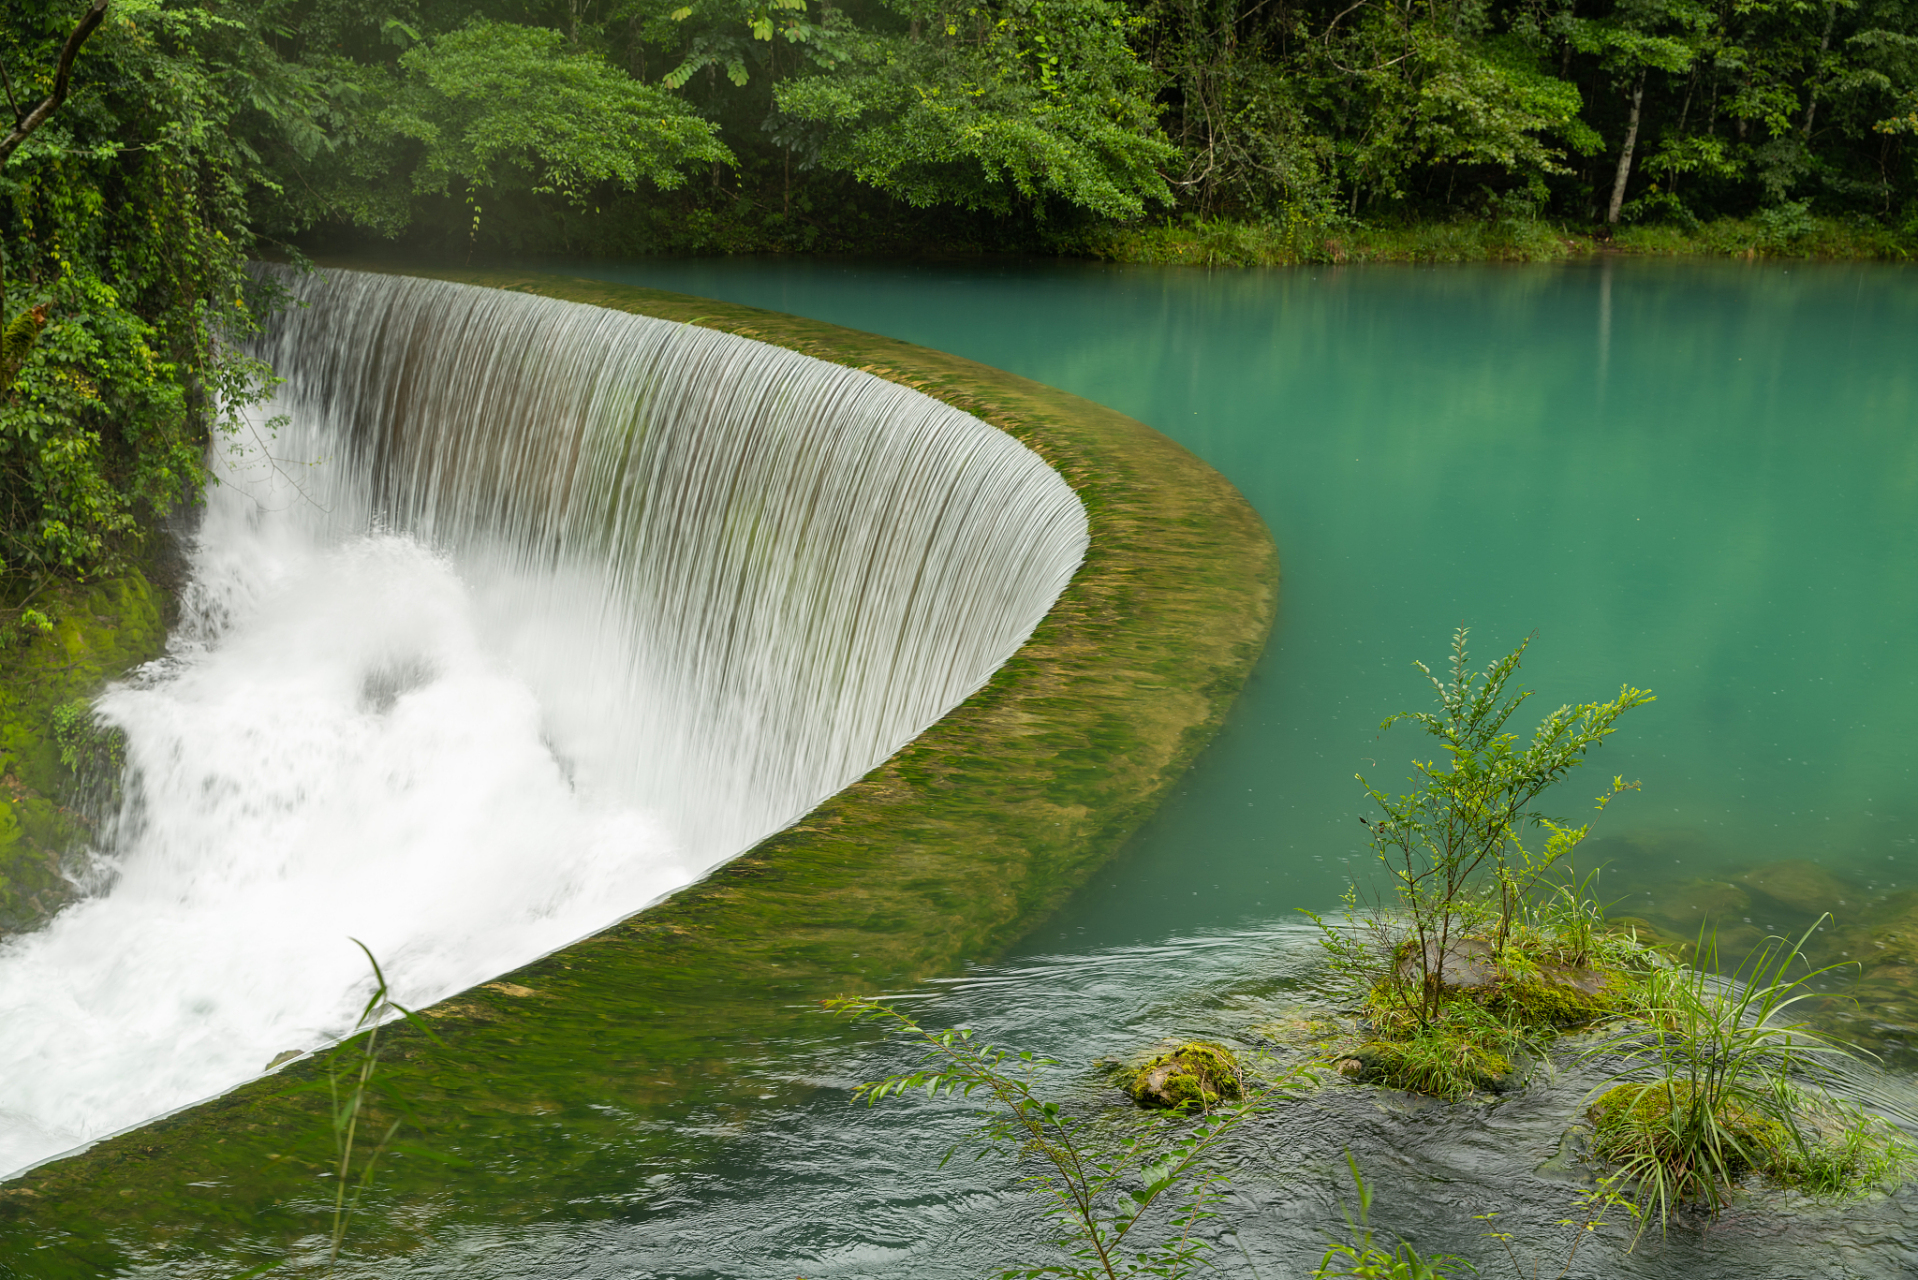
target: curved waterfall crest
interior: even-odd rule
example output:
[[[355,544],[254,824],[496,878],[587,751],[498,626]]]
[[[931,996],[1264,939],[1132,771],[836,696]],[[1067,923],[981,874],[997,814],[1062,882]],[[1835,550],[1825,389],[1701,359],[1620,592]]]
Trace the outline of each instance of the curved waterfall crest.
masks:
[[[422,1006],[516,968],[643,908],[782,828],[877,765],[980,687],[1030,635],[1079,567],[1088,542],[1084,506],[1056,472],[1011,436],[917,392],[858,371],[716,331],[534,296],[403,277],[266,268],[296,301],[253,346],[284,380],[266,414],[220,448],[170,661],[104,696],[99,712],[125,732],[129,780],[99,893],[71,904],[40,930],[0,942],[0,1175],[239,1084],[291,1050],[319,1048],[350,1029],[368,988],[359,938],[381,958],[398,1000]]]
[[[1024,642],[1083,560],[1089,531],[1079,498],[1037,455],[1003,432],[925,395],[866,373],[723,332],[522,294],[412,278],[338,271],[304,275],[269,267],[297,300],[255,348],[285,380],[277,406],[292,419],[275,452],[339,458],[317,502],[343,531],[380,525],[486,563],[482,575],[549,580],[548,591],[598,597],[568,604],[635,662],[631,680],[592,699],[620,716],[635,801],[674,812],[674,825],[715,862],[789,822],[882,760],[975,690]]]

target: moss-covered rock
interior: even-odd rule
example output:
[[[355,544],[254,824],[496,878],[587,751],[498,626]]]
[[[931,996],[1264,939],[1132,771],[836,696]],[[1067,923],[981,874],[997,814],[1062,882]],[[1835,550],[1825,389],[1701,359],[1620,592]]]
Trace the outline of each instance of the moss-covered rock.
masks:
[[[1629,984],[1619,972],[1566,964],[1557,960],[1555,950],[1542,956],[1517,941],[1500,954],[1487,938],[1468,936],[1451,940],[1440,963],[1435,946],[1428,946],[1422,970],[1415,946],[1399,961],[1399,979],[1415,991],[1422,972],[1438,973],[1445,1000],[1468,1000],[1504,1018],[1532,1028],[1557,1028],[1583,1025],[1617,1010]],[[1383,1025],[1397,1021],[1383,1014],[1399,1005],[1382,987],[1374,992],[1375,1021]]]
[[[1613,1164],[1649,1158],[1663,1164],[1695,1163],[1675,1137],[1686,1125],[1685,1114],[1693,1104],[1690,1083],[1653,1081],[1617,1084],[1594,1099],[1587,1114],[1594,1128],[1593,1153]],[[1718,1105],[1715,1118],[1718,1129],[1735,1140],[1722,1146],[1728,1173],[1751,1168],[1766,1173],[1784,1164],[1794,1146],[1790,1130],[1773,1117],[1729,1102]]]
[[[1224,1101],[1243,1097],[1243,1075],[1236,1057],[1229,1049],[1214,1042],[1185,1042],[1172,1051],[1157,1056],[1137,1071],[1124,1088],[1140,1107],[1203,1110]]]
[[[166,636],[162,595],[143,574],[133,571],[119,578],[43,591],[33,603],[49,623],[45,630],[19,630],[0,651],[0,936],[36,927],[73,896],[73,884],[62,869],[64,859],[89,835],[90,823],[75,801],[79,774],[111,748],[110,736],[98,733],[86,708],[109,681],[164,652]]]
[[[1613,1014],[1621,1008],[1629,985],[1621,973],[1565,967],[1555,967],[1499,983],[1485,1001],[1487,1007],[1525,1026],[1563,1028],[1581,1026]]]

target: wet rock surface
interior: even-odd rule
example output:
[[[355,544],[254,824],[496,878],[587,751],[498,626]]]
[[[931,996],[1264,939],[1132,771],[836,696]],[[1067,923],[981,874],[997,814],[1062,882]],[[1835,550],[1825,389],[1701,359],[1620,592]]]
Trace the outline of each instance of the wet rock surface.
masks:
[[[117,761],[112,763],[113,780],[99,777],[107,763],[58,733],[60,715],[89,716],[85,705],[113,679],[164,652],[166,596],[136,571],[122,577],[52,590],[37,600],[51,620],[47,631],[0,649],[0,938],[39,927],[78,894],[89,824],[89,787],[107,791],[117,784]]]
[[[1126,1093],[1142,1108],[1202,1110],[1243,1096],[1243,1073],[1235,1053],[1220,1043],[1189,1041],[1155,1055],[1131,1074],[1124,1085]]]

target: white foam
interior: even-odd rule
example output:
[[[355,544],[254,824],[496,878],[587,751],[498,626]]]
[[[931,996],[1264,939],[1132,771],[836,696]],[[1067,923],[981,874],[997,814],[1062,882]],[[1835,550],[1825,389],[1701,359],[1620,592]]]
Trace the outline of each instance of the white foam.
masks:
[[[514,294],[347,273],[292,282],[305,300],[261,347],[288,381],[274,408],[287,414],[220,455],[170,661],[101,701],[129,741],[125,805],[106,833],[95,892],[0,950],[0,1171],[22,1166],[233,1086],[286,1050],[311,1050],[348,1031],[371,986],[357,937],[381,959],[399,1002],[422,1005],[510,969],[627,915],[782,826],[875,765],[975,689],[1027,638],[1082,560],[1087,522],[1075,495],[1035,454],[982,422],[892,383],[728,335]]]

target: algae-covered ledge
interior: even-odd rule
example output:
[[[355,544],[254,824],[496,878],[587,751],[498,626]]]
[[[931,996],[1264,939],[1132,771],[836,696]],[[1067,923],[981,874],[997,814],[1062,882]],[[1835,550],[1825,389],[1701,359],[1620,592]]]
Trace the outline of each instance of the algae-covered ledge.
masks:
[[[1277,554],[1259,516],[1216,471],[1145,425],[1081,398],[957,357],[801,318],[670,293],[517,272],[457,271],[435,276],[724,329],[909,385],[1009,432],[1047,460],[1081,496],[1092,528],[1087,561],[1028,642],[980,691],[859,781],[697,883],[595,935],[426,1011],[445,1049],[402,1031],[400,1056],[385,1068],[391,1086],[426,1107],[435,1142],[469,1163],[456,1174],[409,1160],[382,1177],[397,1200],[434,1196],[445,1210],[537,1213],[631,1158],[636,1118],[758,1091],[738,1071],[823,996],[909,984],[997,954],[1056,907],[1139,826],[1218,729],[1262,648],[1276,611]],[[295,1207],[324,1167],[325,1116],[310,1085],[320,1068],[311,1060],[32,1172],[0,1192],[0,1260],[34,1249],[43,1274],[57,1254],[82,1275],[120,1228],[169,1223],[170,1249],[209,1247],[228,1227],[288,1239],[311,1226]],[[528,1197],[529,1160],[546,1188]]]

